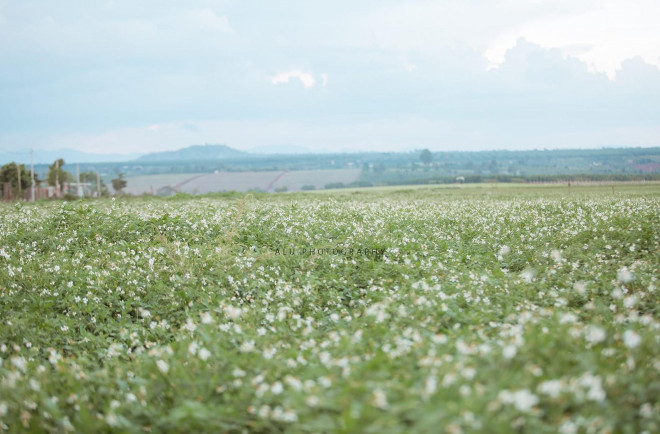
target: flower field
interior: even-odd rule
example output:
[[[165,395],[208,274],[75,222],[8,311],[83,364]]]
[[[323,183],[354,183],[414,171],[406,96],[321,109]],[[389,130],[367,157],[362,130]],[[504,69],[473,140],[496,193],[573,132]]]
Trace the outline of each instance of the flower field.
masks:
[[[0,430],[43,432],[236,432],[513,432],[660,432],[660,188],[642,193],[458,195],[423,193],[268,195],[161,200],[149,199],[0,205]]]

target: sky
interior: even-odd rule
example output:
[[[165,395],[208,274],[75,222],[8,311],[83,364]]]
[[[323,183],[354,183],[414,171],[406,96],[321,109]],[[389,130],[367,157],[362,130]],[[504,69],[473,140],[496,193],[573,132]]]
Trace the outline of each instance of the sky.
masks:
[[[285,1],[131,0],[74,2],[70,0],[0,0],[0,151],[25,152],[29,149],[72,149],[95,153],[142,153],[176,149],[195,144],[224,144],[242,150],[370,151],[524,149],[591,148],[629,146],[660,146],[660,4],[657,0],[437,0],[433,1],[383,0]]]

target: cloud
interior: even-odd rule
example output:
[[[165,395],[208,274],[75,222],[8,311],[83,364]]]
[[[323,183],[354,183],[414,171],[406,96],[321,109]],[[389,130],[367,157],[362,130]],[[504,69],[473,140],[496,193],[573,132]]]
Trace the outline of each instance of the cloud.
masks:
[[[289,71],[280,73],[272,77],[271,81],[273,84],[288,83],[291,79],[295,78],[299,79],[305,88],[310,88],[314,86],[316,81],[313,75],[308,72],[304,72],[300,70],[291,70]],[[324,77],[324,87],[326,81]]]
[[[483,54],[489,61],[489,68],[497,67],[503,62],[506,51],[515,46],[517,40],[521,37],[544,48],[559,48],[566,57],[574,57],[586,63],[589,70],[593,72],[605,72],[611,81],[624,61],[633,57],[640,57],[646,62],[660,68],[660,28],[655,17],[660,16],[660,3],[654,0],[611,0],[601,2],[595,7],[547,17],[536,17],[498,34],[489,45]]]
[[[658,144],[660,104],[660,31],[653,18],[660,13],[657,0],[494,0],[490,1],[432,0],[306,2],[302,0],[287,0],[287,8],[276,2],[263,2],[258,9],[243,2],[216,2],[209,0],[180,2],[140,1],[86,2],[73,9],[47,0],[16,2],[0,0],[0,15],[7,19],[0,29],[0,146],[25,143],[44,148],[51,145],[89,147],[172,147],[202,142],[260,146],[276,143],[379,149],[377,143],[402,146],[505,148]],[[190,121],[197,129],[181,127]],[[158,134],[148,129],[159,125]]]

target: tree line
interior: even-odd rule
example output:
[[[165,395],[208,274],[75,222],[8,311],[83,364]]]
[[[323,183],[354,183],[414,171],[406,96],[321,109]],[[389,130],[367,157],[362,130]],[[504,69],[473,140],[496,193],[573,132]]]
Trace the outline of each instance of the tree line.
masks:
[[[74,199],[81,189],[87,195],[98,197],[105,197],[110,196],[110,191],[98,172],[90,170],[79,173],[79,182],[71,172],[64,169],[65,161],[61,158],[54,161],[49,167],[46,177],[42,180],[37,173],[33,173],[35,189],[45,186],[52,187],[52,195],[48,196],[54,198]],[[30,170],[23,164],[11,162],[0,167],[0,186],[3,190],[4,197],[22,198],[32,187],[32,178]],[[113,191],[117,194],[121,194],[127,183],[122,172],[117,177],[111,180]],[[10,188],[10,193],[4,190]]]

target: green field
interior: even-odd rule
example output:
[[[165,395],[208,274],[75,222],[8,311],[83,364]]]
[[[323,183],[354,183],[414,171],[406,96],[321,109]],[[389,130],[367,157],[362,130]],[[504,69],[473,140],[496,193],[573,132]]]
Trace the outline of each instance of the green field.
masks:
[[[491,185],[411,187],[254,195],[220,194],[197,197],[149,198],[0,205],[0,430],[42,432],[524,432],[660,432],[660,314],[658,296],[660,261],[660,184],[588,186],[515,186]]]

